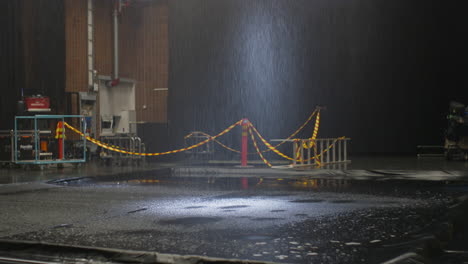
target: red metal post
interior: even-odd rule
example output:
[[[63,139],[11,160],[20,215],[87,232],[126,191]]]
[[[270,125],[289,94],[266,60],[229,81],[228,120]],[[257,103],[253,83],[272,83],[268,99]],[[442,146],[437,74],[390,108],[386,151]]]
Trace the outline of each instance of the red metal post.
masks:
[[[241,180],[242,185],[242,189],[244,189],[244,190],[249,188],[248,178],[246,177],[242,177]]]
[[[248,144],[247,146],[248,140],[248,136],[249,120],[245,118],[244,118],[241,125],[242,125],[242,137],[241,156],[241,166],[243,167],[247,166],[247,162]]]

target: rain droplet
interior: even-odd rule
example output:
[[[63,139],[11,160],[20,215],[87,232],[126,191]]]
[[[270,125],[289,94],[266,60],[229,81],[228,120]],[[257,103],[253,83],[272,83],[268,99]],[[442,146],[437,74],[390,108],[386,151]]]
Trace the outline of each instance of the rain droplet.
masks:
[[[345,245],[352,246],[362,245],[360,244],[362,243],[356,242],[349,242],[345,243]]]

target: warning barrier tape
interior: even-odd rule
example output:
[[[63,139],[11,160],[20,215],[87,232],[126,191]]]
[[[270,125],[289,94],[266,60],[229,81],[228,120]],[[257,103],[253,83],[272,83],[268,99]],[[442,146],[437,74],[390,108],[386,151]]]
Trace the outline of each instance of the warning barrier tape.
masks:
[[[315,123],[313,133],[308,143],[303,142],[303,148],[308,149],[314,147],[315,147],[315,139],[317,138],[320,122],[320,111],[318,111],[317,114]],[[300,158],[300,154],[301,150],[300,145],[302,143],[299,143],[300,139],[296,139],[294,145],[295,143],[297,147],[296,154],[296,160],[299,160]],[[316,148],[314,148],[314,154],[316,154]]]
[[[316,156],[309,158],[311,159],[305,159],[304,161],[312,160],[317,159],[333,148],[338,141],[344,140],[347,138],[344,136],[337,138],[324,150],[319,154],[315,155]],[[299,162],[303,161],[299,159],[298,162]]]
[[[207,137],[207,139],[191,146],[184,148],[158,153],[141,153],[128,151],[120,147],[110,145],[86,135],[86,139],[95,144],[109,150],[125,154],[144,156],[155,156],[171,154],[187,151],[201,146],[211,141],[215,141],[226,149],[236,152],[240,152],[225,145],[216,139],[232,130],[236,126],[242,124],[242,119],[227,128],[215,136],[212,136],[203,132],[199,132]],[[304,160],[304,161],[315,160],[319,167],[321,164],[318,158],[335,146],[336,142],[346,139],[342,137],[336,139],[324,150],[319,155],[317,152],[316,137],[317,137],[320,120],[320,111],[316,110],[311,115],[307,121],[294,133],[291,135],[294,135],[304,127],[312,118],[316,113],[316,121],[313,134],[308,143],[303,143],[303,148],[309,148],[314,147],[314,157]],[[286,159],[294,161],[294,159],[279,151],[276,147],[286,142],[286,140],[275,146],[273,146],[262,136],[251,122],[249,122],[248,129],[257,152],[264,163],[270,167],[272,166],[271,164],[263,155],[259,148],[255,138],[254,132],[268,149],[269,150]],[[296,155],[296,161],[303,162],[303,160],[299,157],[301,144],[300,139],[296,139],[293,143],[298,145],[298,149]],[[82,132],[65,122],[64,123],[65,126],[81,136],[85,136]],[[193,132],[185,137],[187,138],[193,135]]]
[[[301,139],[294,139],[294,143],[293,143],[296,147],[296,152],[295,154],[296,160],[300,160],[301,142],[300,144]]]
[[[242,153],[238,150],[236,150],[234,149],[229,147],[218,140],[216,139],[214,139],[215,142],[224,148],[233,152],[240,153]],[[214,137],[206,133],[201,131],[197,131],[197,133],[199,133],[209,138]],[[193,132],[183,137],[186,139],[192,137],[194,133]]]
[[[127,150],[128,152],[128,149],[124,147],[113,145],[102,141],[98,141],[101,143],[109,147],[116,148],[116,149]],[[82,137],[82,134],[81,135]]]
[[[294,137],[309,123],[316,114],[319,114],[320,110],[319,109],[317,110],[318,109],[314,110],[307,120],[305,121],[303,125],[302,125],[292,134],[283,141],[278,144],[272,147],[277,148],[283,144],[287,142],[287,140],[288,140]],[[266,149],[268,150],[264,150],[261,152],[266,152],[272,150],[270,149]]]
[[[123,147],[110,144],[106,143],[101,141],[101,143],[107,145],[107,146],[115,148],[124,150],[128,150],[128,149]]]
[[[240,124],[242,120],[239,121],[233,124],[217,135],[209,138],[205,140],[191,146],[185,148],[157,153],[141,153],[133,152],[122,150],[116,148],[110,147],[95,139],[88,136],[86,136],[86,139],[95,144],[109,150],[125,154],[143,156],[157,156],[177,153],[182,152],[196,148],[201,146],[225,134],[231,130],[236,126]],[[65,122],[64,124],[70,129],[76,133],[77,133],[82,136],[85,136],[82,132]]]
[[[252,130],[253,127],[260,139],[264,139],[260,134],[255,128],[251,122],[249,125],[249,132],[251,136],[256,152],[248,154],[258,154],[264,163],[270,167],[272,166],[270,162],[263,156],[262,152],[266,151],[260,151]],[[317,112],[317,116],[313,134],[311,138],[312,141],[308,144],[311,146],[315,146],[315,140],[317,136],[320,120],[320,111],[314,111],[308,120],[304,123],[304,127],[311,119]],[[231,148],[222,143],[214,138],[214,141],[223,147],[231,151],[239,153],[241,152]],[[273,147],[268,149],[273,151],[284,158],[294,160],[286,155],[277,150],[276,151],[272,149],[273,148],[276,149],[276,146],[270,146]],[[316,160],[316,162],[320,167],[320,163],[318,160],[321,154],[317,155],[317,150],[318,149],[314,148],[315,155],[309,160]],[[298,147],[297,156],[296,160],[300,162],[303,161],[299,158],[300,152],[300,147]],[[196,132],[199,133],[209,138],[213,136],[206,133],[199,131]],[[186,139],[191,137],[195,133],[191,133],[184,137]],[[295,142],[300,142],[300,139],[296,139]],[[328,148],[330,149],[336,141]],[[296,132],[301,130],[301,128],[296,131]],[[264,141],[262,140],[265,144],[266,140]],[[281,144],[285,142],[284,140]],[[306,144],[304,142],[304,147]]]
[[[253,142],[253,144],[259,156],[262,160],[268,167],[272,167],[272,164],[264,157],[262,153],[258,147],[258,146],[253,133],[252,130],[252,126],[249,126],[249,133]]]
[[[293,160],[294,159],[286,155],[278,150],[265,140],[261,134],[258,131],[252,123],[250,123],[250,125],[255,133],[257,134],[260,139],[263,143],[264,144],[272,151],[278,155],[284,158],[289,160]]]
[[[341,141],[339,140],[344,140],[346,137],[343,136],[334,140],[330,145],[319,154],[317,154],[316,144],[314,144],[314,156],[309,159],[305,159],[304,162],[311,160],[315,160],[318,166],[320,167],[321,165],[319,158],[335,146],[336,142]],[[269,147],[273,148],[259,133],[253,125],[250,126],[253,130],[267,147]],[[272,151],[286,159],[293,160],[293,159],[275,149],[272,149]],[[297,162],[302,162],[302,159],[297,158],[299,159],[296,159]],[[256,143],[253,138],[254,144],[255,147]],[[266,159],[262,158],[265,162]],[[260,156],[263,157],[263,156],[264,155]]]
[[[310,148],[315,144],[315,140],[317,137],[320,124],[320,111],[317,113],[316,120],[312,136],[310,139],[309,145],[308,145],[304,143],[304,147],[306,148]]]
[[[321,166],[321,163],[319,159],[318,160],[317,151],[317,145],[315,144],[315,140],[313,144],[314,152],[314,160],[318,168],[322,167]]]
[[[309,146],[304,146],[309,148],[313,146],[314,148],[314,158],[315,162],[319,168],[321,166],[321,162],[319,160],[317,156],[317,149],[316,140],[320,123],[320,112],[317,113],[316,122],[314,128],[313,134]]]
[[[305,122],[293,133],[284,140],[276,145],[272,147],[277,148],[285,143],[290,139],[297,135],[313,118],[319,111],[319,110],[315,109],[311,114]],[[217,140],[214,141],[222,147],[230,151],[237,153],[241,153],[241,151],[232,148],[228,146]],[[208,137],[212,136],[208,134],[200,131],[196,131]],[[185,139],[189,138],[193,136],[193,132],[184,137]],[[268,148],[265,150],[260,151],[264,153],[270,151],[272,149]],[[256,152],[250,152],[247,154],[256,154]]]
[[[332,148],[335,146],[336,142],[343,140],[347,139],[345,138],[347,137],[344,136],[340,137],[334,140],[333,143],[332,143],[324,150],[319,154],[318,153],[317,158],[321,156],[327,152]]]

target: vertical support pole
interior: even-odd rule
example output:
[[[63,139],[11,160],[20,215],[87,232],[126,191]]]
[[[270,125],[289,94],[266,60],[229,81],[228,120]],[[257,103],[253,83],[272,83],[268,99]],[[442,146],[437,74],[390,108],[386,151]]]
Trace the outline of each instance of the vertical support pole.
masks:
[[[336,142],[333,142],[333,146],[332,148],[333,152],[332,155],[333,153],[332,158],[332,162],[335,163],[336,161]]]
[[[249,120],[245,118],[244,118],[241,123],[242,129],[241,149],[241,165],[242,167],[246,167],[247,166],[247,162],[248,144],[248,136]]]
[[[295,141],[293,141],[293,165],[296,165],[297,163],[297,142]]]
[[[137,137],[138,145],[138,152],[140,153],[144,152],[142,150],[142,141],[140,137]],[[139,157],[143,158],[146,156],[141,156]]]
[[[120,137],[119,136],[116,143],[114,143],[112,144],[116,146],[120,146],[124,145],[122,143],[122,138]],[[124,154],[120,152],[119,153],[119,166],[121,166],[123,161],[123,156]]]
[[[15,146],[14,148],[15,142],[14,131],[12,130],[10,130],[10,142],[11,160],[9,160],[13,163],[15,160],[14,156]]]
[[[64,122],[65,124],[65,119],[66,118],[62,117],[62,135],[63,145],[62,143],[63,151],[63,159],[66,160],[65,152],[66,146],[66,132]]]
[[[121,4],[120,0],[119,0],[117,5],[115,6],[113,14],[113,18],[114,24],[113,22],[114,33],[113,37],[114,45],[114,51],[113,49],[114,55],[114,79],[119,79],[119,34],[118,17],[120,9],[120,4]]]
[[[326,163],[330,163],[330,151],[328,150],[326,154],[327,155],[326,158]],[[326,147],[328,148],[330,145],[330,141],[327,137],[326,142]]]
[[[347,140],[346,138],[342,141],[345,141],[343,142],[344,144],[344,161],[347,162]]]
[[[319,151],[321,163],[323,166],[324,158],[324,154],[323,152],[324,148],[323,144],[324,146],[324,140],[322,139],[320,139],[320,146]]]
[[[305,162],[304,161],[304,148],[305,140],[301,140],[300,143],[300,161],[303,166]]]
[[[315,163],[317,166],[318,169],[321,165],[319,159],[318,161],[317,150],[318,146],[317,141],[316,139],[313,140],[314,156]]]
[[[62,117],[62,140],[63,144],[62,142],[63,159],[66,159],[65,154],[66,153],[65,150],[65,143],[66,135],[64,123],[65,123],[64,117]]]
[[[307,164],[310,165],[311,163],[311,148],[307,148]],[[306,140],[307,144],[307,146],[310,146],[310,140]]]
[[[88,83],[89,89],[93,89],[95,92],[94,87],[94,20],[93,1],[95,0],[88,0],[87,9],[87,31],[88,45],[87,49],[88,61]]]
[[[338,142],[338,162],[340,162],[341,164],[342,160],[342,143],[339,139]]]
[[[246,177],[242,177],[241,180],[242,189],[246,190],[247,189],[249,188],[248,178]]]
[[[59,154],[58,156],[59,160],[63,160],[64,152],[63,135],[64,135],[63,131],[64,127],[63,125],[63,121],[59,121],[58,126],[57,124],[58,140],[58,144]]]
[[[18,156],[17,145],[17,119],[15,116],[14,129],[14,156],[15,154],[14,159],[15,164],[18,161],[17,156]]]
[[[82,117],[81,123],[81,127],[83,134],[83,160],[86,161],[87,154],[86,151],[86,132],[87,128],[86,125],[86,121],[84,117]]]
[[[37,118],[35,115],[34,120],[34,142],[35,150],[34,148],[35,154],[35,161],[36,163],[39,159],[38,146],[38,131]]]

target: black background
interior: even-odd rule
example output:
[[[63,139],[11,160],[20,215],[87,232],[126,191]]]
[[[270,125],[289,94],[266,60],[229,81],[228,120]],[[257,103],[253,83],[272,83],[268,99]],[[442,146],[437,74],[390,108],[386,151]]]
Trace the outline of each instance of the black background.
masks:
[[[0,129],[12,129],[14,117],[17,111],[17,103],[21,98],[21,90],[23,89],[24,95],[30,95],[40,93],[47,95],[51,98],[51,108],[55,111],[63,111],[65,99],[65,39],[64,16],[64,1],[60,0],[0,0],[0,22],[1,26],[0,35],[0,92]],[[28,45],[25,45],[25,36],[27,36]]]
[[[214,134],[243,117],[248,117],[269,138],[284,138],[297,128],[318,103],[328,108],[323,112],[319,136],[328,137],[345,135],[351,137],[353,153],[414,153],[418,144],[442,144],[449,101],[454,99],[468,104],[468,93],[466,77],[468,66],[467,20],[464,14],[463,1],[351,0],[251,0],[247,1],[229,0],[174,0],[170,2],[170,65],[169,100],[170,132],[176,145],[181,143],[180,138],[190,130],[203,130]],[[225,137],[224,142],[236,145],[239,141],[238,135]],[[300,136],[310,135],[312,127],[308,132]]]
[[[330,1],[326,0],[170,0],[170,13],[169,130],[163,125],[144,125],[140,131],[150,147],[174,148],[183,145],[182,136],[193,129],[216,133],[243,117],[248,117],[267,138],[282,138],[287,136],[301,124],[317,104],[325,105],[328,109],[323,112],[319,137],[346,136],[353,138],[352,153],[412,153],[418,144],[442,144],[447,107],[450,99],[468,103],[467,74],[468,68],[468,28],[463,1],[351,0]],[[65,51],[63,1],[57,0],[29,1],[25,7],[23,1],[2,0],[0,42],[0,81],[2,85],[0,97],[0,129],[10,129],[21,88],[38,89],[51,96],[54,110],[64,102]],[[31,60],[25,60],[25,49],[22,42],[22,10],[26,7],[35,10],[34,22],[29,39],[34,42]],[[228,144],[235,146],[239,143],[239,130],[222,139]],[[26,74],[31,81],[33,87],[25,87]],[[310,127],[300,137],[310,136]],[[33,65],[24,65],[25,61],[32,61]],[[170,140],[159,141],[168,135]]]

